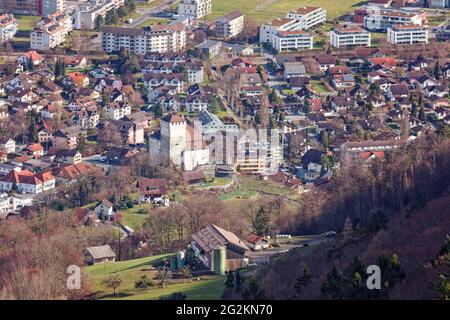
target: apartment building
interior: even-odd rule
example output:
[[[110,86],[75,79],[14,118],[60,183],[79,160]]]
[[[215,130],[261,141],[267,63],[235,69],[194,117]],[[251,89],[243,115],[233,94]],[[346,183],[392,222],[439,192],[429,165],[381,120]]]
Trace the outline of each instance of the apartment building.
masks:
[[[210,14],[211,12],[212,4],[212,0],[181,0],[181,2],[178,7],[178,14],[182,16],[190,16],[197,19],[201,18]]]
[[[18,29],[18,24],[16,20],[13,16],[12,14],[2,14],[4,15],[0,15],[0,43],[1,43],[5,42],[14,37]]]
[[[46,16],[51,15],[57,12],[65,12],[66,8],[66,0],[40,0],[42,1],[41,10],[43,10],[39,13],[43,16]]]
[[[75,29],[86,30],[92,30],[97,27],[96,23],[99,16],[105,18],[107,13],[111,10],[116,10],[120,7],[124,5],[124,0],[92,0],[88,3],[84,4],[80,4],[79,9],[75,13]]]
[[[0,0],[0,12],[5,12],[15,14],[32,15],[36,15],[40,14],[40,5],[42,4],[42,0]]]
[[[116,52],[121,50],[122,48],[137,54],[145,54],[148,52],[154,52],[163,53],[172,51],[175,52],[182,50],[186,44],[186,27],[180,23],[172,25],[154,25],[143,28],[128,28],[112,27],[106,26],[102,28],[102,48],[107,52]]]
[[[330,43],[333,47],[338,48],[346,47],[367,46],[371,46],[371,38],[370,33],[366,30],[360,27],[345,28],[339,27],[330,31]]]
[[[408,25],[413,24],[421,26],[426,22],[426,12],[421,12],[419,13],[415,12],[399,10],[376,10],[364,17],[364,26],[367,30],[374,31],[385,31],[389,28],[395,25]]]
[[[44,18],[38,22],[35,29],[31,34],[30,48],[34,50],[49,50],[54,48],[64,42],[68,33],[73,30],[72,19],[65,13],[57,12]]]
[[[282,161],[282,148],[280,144],[276,143],[273,145],[268,142],[256,142],[242,141],[238,143],[238,150],[235,163],[239,172],[242,174],[251,174],[268,175],[276,173]]]
[[[302,30],[293,30],[291,31],[279,31],[273,36],[272,47],[278,52],[292,51],[308,49],[313,49],[313,39],[312,35]]]
[[[300,23],[299,28],[305,30],[310,28],[316,25],[326,22],[326,10],[319,7],[305,6],[306,7],[301,7],[293,11],[288,12],[286,18],[296,19]]]
[[[244,15],[239,11],[235,11],[223,16],[216,21],[216,35],[220,37],[228,38],[235,37],[243,31],[244,27]]]
[[[426,27],[424,27],[412,24],[413,25],[395,25],[392,27],[387,29],[387,38],[388,42],[395,44],[412,44],[423,43],[428,44],[428,31]]]
[[[299,30],[300,28],[300,22],[294,19],[288,18],[278,18],[273,20],[268,23],[262,25],[260,29],[260,43],[273,43],[273,38],[276,33],[280,31],[284,31]]]

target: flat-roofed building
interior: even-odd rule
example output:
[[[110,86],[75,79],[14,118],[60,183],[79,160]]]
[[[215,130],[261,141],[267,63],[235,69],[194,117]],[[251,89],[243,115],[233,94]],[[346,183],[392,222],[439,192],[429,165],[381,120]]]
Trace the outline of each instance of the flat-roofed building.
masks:
[[[428,44],[428,29],[425,27],[412,24],[413,25],[395,25],[392,27],[387,29],[387,38],[388,42],[395,44],[412,44],[423,43]]]
[[[369,32],[361,27],[341,28],[337,27],[330,31],[330,43],[333,47],[338,48],[346,47],[367,46],[371,46],[371,37]]]
[[[178,14],[182,16],[190,16],[194,18],[198,19],[210,14],[211,12],[212,4],[212,0],[182,0],[178,7]]]
[[[294,30],[290,31],[279,31],[273,36],[272,46],[275,50],[279,52],[300,50],[311,49],[313,48],[313,39],[312,35],[302,30]]]
[[[180,23],[172,25],[154,25],[143,28],[128,28],[112,27],[106,26],[102,28],[102,48],[107,52],[116,52],[122,49],[139,54],[145,54],[148,52],[156,52],[160,53],[171,52],[176,52],[182,50],[186,44],[186,27]]]
[[[413,24],[421,26],[425,23],[426,19],[426,12],[416,12],[400,10],[376,10],[364,17],[364,28],[371,31],[386,31],[390,27],[397,25],[408,25]]]
[[[290,18],[278,18],[273,20],[268,23],[262,25],[260,29],[260,43],[272,43],[274,35],[279,31],[284,31],[295,30],[300,29],[300,22],[294,19]]]
[[[0,43],[1,43],[5,42],[14,37],[18,29],[18,24],[16,20],[13,16],[12,14],[2,14],[4,15],[0,15]]]
[[[326,10],[319,7],[305,6],[306,7],[301,7],[293,11],[288,12],[286,17],[294,19],[300,21],[300,29],[308,29],[319,24],[326,22]]]
[[[42,0],[0,0],[0,12],[4,12],[16,14],[31,15],[36,15],[41,14],[40,5]]]
[[[36,50],[49,50],[54,48],[64,42],[68,33],[73,30],[72,19],[65,13],[57,12],[44,18],[38,22],[35,29],[31,34],[30,48]]]
[[[116,10],[120,7],[124,5],[124,0],[100,0],[98,1],[92,2],[79,5],[79,10],[76,11],[74,16],[75,18],[75,28],[83,30],[92,30],[98,27],[97,24],[98,17],[102,17],[105,18],[107,13],[112,10]]]
[[[65,12],[66,8],[66,1],[64,0],[41,0],[42,2],[42,10],[41,15],[43,16],[47,16],[53,14],[57,12]]]
[[[223,16],[216,21],[216,32],[217,36],[226,38],[235,37],[243,31],[244,27],[244,15],[239,11],[235,11]]]

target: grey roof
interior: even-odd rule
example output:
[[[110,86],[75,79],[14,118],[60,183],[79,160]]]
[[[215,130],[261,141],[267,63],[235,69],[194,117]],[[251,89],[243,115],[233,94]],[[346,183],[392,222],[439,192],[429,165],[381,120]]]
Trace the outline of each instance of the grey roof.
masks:
[[[208,39],[196,46],[196,48],[203,49],[209,49],[218,45],[221,45],[221,42],[219,41],[210,40]]]
[[[249,248],[233,233],[217,226],[210,224],[201,229],[197,232],[191,235],[192,239],[195,241],[196,245],[202,249],[207,253],[211,251],[219,248],[223,246],[228,246],[230,245],[235,248],[242,252],[249,251]]]
[[[302,63],[298,62],[288,62],[284,64],[285,69],[285,73],[290,74],[306,74],[306,70],[304,65]]]
[[[86,249],[89,253],[94,259],[111,258],[116,256],[115,254],[109,245],[105,245],[101,246],[89,247]]]
[[[213,114],[208,111],[202,111],[198,116],[198,118],[201,122],[203,126],[207,125],[211,123],[212,123],[217,126],[223,126],[223,122],[216,116],[218,115]]]

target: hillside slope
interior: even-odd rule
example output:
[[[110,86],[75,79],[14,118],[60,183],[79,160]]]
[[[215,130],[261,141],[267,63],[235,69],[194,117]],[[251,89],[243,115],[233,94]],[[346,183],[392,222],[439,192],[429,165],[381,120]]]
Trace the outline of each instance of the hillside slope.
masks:
[[[264,288],[268,298],[279,299],[292,298],[295,294],[293,285],[302,272],[306,264],[313,277],[311,286],[297,298],[304,299],[312,299],[320,296],[320,288],[332,266],[336,266],[338,270],[343,270],[356,255],[366,266],[375,263],[376,259],[383,254],[391,255],[396,254],[399,258],[402,269],[406,272],[406,276],[401,283],[395,286],[390,293],[390,299],[436,299],[435,293],[429,289],[430,282],[434,280],[438,272],[437,268],[432,266],[431,261],[435,258],[445,239],[446,235],[450,234],[450,192],[447,191],[439,197],[429,202],[425,208],[414,212],[408,217],[404,212],[398,212],[392,216],[387,224],[387,228],[378,231],[375,235],[352,241],[347,241],[345,245],[332,242],[320,246],[306,256],[300,251],[296,252],[268,267],[262,270],[257,276],[259,284]]]

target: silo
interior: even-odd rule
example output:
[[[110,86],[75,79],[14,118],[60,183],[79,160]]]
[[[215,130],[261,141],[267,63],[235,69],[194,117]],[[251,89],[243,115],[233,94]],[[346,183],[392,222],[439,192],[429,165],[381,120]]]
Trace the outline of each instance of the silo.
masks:
[[[185,255],[184,251],[178,251],[177,256],[177,263],[178,271],[179,271],[184,267],[184,263]]]
[[[226,265],[226,248],[227,247],[223,246],[219,248],[214,250],[213,251],[213,255],[212,259],[213,265],[212,263],[213,268],[212,270],[218,275],[225,275]]]
[[[177,257],[172,257],[170,261],[171,261],[171,269],[173,270],[177,270]]]

